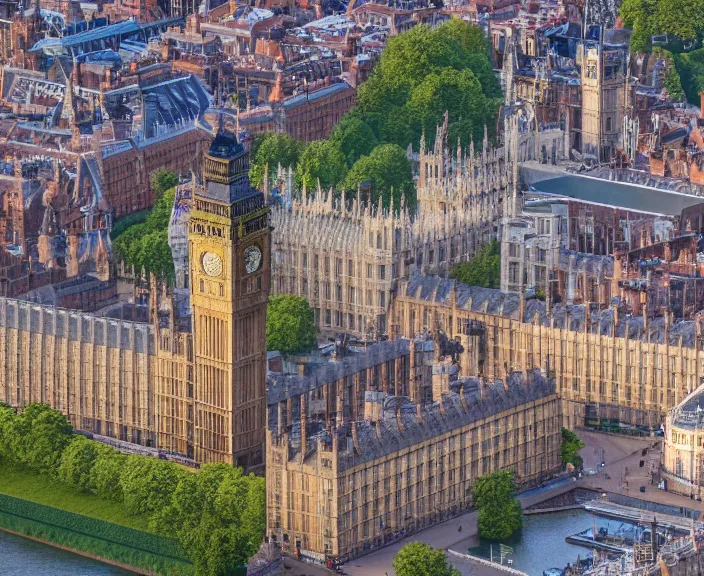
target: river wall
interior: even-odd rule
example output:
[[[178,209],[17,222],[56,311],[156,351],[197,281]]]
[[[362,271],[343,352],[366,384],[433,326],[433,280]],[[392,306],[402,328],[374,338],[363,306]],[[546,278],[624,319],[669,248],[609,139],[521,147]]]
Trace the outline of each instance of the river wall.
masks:
[[[192,576],[193,568],[175,540],[69,512],[17,498],[0,494],[0,529],[69,551],[140,573],[152,576],[164,575],[173,576]]]

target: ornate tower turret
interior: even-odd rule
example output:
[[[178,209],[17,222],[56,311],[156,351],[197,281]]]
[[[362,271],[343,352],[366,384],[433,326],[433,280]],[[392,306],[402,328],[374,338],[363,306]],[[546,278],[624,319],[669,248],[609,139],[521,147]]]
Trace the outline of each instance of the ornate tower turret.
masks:
[[[195,186],[188,235],[194,339],[195,388],[194,395],[196,431],[195,459],[202,462],[226,461],[254,471],[263,466],[266,399],[266,346],[265,337],[266,307],[270,282],[270,237],[269,212],[263,194],[249,185],[249,155],[234,135],[223,127],[221,118],[221,126],[204,159],[203,186]]]

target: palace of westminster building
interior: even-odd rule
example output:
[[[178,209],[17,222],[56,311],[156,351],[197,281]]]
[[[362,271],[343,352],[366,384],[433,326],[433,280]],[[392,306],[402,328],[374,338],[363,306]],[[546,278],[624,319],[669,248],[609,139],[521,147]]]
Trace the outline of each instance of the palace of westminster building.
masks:
[[[474,479],[497,469],[512,469],[520,487],[538,484],[560,471],[560,427],[576,427],[592,414],[650,428],[700,384],[704,369],[701,318],[685,306],[673,313],[659,314],[662,296],[658,291],[631,298],[640,262],[654,259],[680,273],[697,265],[689,239],[690,218],[645,215],[629,211],[629,253],[624,230],[604,231],[617,256],[603,255],[595,234],[570,224],[571,215],[585,209],[587,221],[598,225],[608,219],[579,200],[568,200],[564,229],[560,210],[525,185],[524,165],[538,164],[540,148],[551,148],[564,157],[565,135],[560,129],[530,130],[520,110],[504,115],[503,144],[449,153],[444,126],[439,127],[433,148],[410,155],[418,174],[418,209],[373,207],[319,190],[286,191],[285,172],[277,195],[249,186],[249,155],[224,114],[206,116],[197,129],[208,131],[210,143],[191,182],[178,185],[168,234],[177,276],[173,289],[150,280],[135,281],[133,301],[90,313],[40,303],[30,298],[0,298],[0,401],[16,406],[43,401],[67,414],[75,428],[108,438],[121,447],[140,445],[193,463],[228,462],[267,475],[267,534],[286,550],[319,558],[351,558],[469,508]],[[522,226],[551,237],[559,231],[550,288],[543,299],[515,291],[467,286],[448,278],[451,264],[467,260],[494,238],[513,240]],[[291,375],[268,368],[265,335],[267,297],[272,292],[307,296],[323,335],[345,332],[369,343],[339,348],[333,360],[314,363]],[[557,222],[549,234],[534,223],[542,218]],[[572,238],[592,252],[569,251]],[[683,299],[697,310],[697,289]]]
[[[268,202],[273,195],[250,187],[248,153],[220,114],[202,121],[211,138],[198,175],[177,187],[169,234],[176,271],[176,288],[161,287],[154,278],[134,284],[134,302],[91,313],[45,305],[29,299],[0,298],[0,401],[17,406],[43,401],[66,413],[74,426],[123,447],[139,445],[194,463],[227,462],[267,475],[267,535],[286,550],[318,558],[350,558],[471,507],[471,488],[476,477],[500,469],[513,469],[519,487],[538,484],[560,471],[560,428],[579,426],[592,413],[635,425],[654,426],[699,384],[704,370],[700,318],[695,314],[650,314],[647,301],[638,315],[610,301],[602,291],[627,297],[630,252],[607,266],[579,268],[572,259],[564,281],[574,292],[568,299],[559,280],[544,300],[521,293],[469,286],[447,278],[450,264],[469,259],[505,227],[530,218],[531,193],[520,194],[519,158],[530,162],[541,141],[554,147],[564,140],[559,129],[536,133],[521,128],[520,113],[506,117],[503,146],[449,154],[442,125],[434,147],[413,157],[419,173],[417,215],[402,206],[387,211],[305,189],[287,202]],[[361,339],[374,333],[376,343],[338,348],[334,360],[315,362],[294,374],[268,370],[265,331],[267,298],[270,292],[293,292],[309,297],[323,334],[345,331]],[[667,254],[680,271],[691,261],[684,242],[671,239]],[[646,238],[657,227],[641,223],[638,250],[656,250],[661,245]]]
[[[192,2],[118,1],[105,3],[51,2],[17,11],[7,2],[0,28],[0,151],[0,402],[19,407],[41,401],[66,414],[74,428],[125,451],[164,456],[191,466],[222,461],[267,477],[267,537],[285,551],[318,560],[350,559],[469,509],[475,479],[497,470],[511,469],[520,488],[538,485],[561,471],[561,431],[601,417],[652,430],[676,407],[687,404],[670,420],[683,428],[666,438],[675,448],[666,464],[675,477],[695,473],[694,437],[704,426],[695,397],[704,377],[704,136],[704,116],[677,106],[661,106],[663,61],[630,59],[627,31],[602,28],[598,41],[576,33],[581,17],[574,2],[546,3],[538,15],[514,1],[518,20],[491,18],[490,53],[505,93],[496,139],[454,149],[448,138],[448,119],[408,157],[416,179],[417,205],[374,206],[328,189],[295,189],[292,168],[268,166],[262,191],[250,186],[248,141],[239,137],[277,129],[307,142],[326,137],[356,100],[357,86],[370,74],[380,49],[373,36],[395,34],[426,19],[432,25],[453,17],[476,18],[477,2],[455,2],[452,10],[420,0],[392,7],[382,0],[361,3],[348,11],[344,46],[329,31],[327,17],[307,29],[316,39],[303,47],[293,27],[277,40],[280,23],[319,20],[326,2],[267,2],[255,9],[230,1],[187,16]],[[114,219],[145,209],[155,201],[150,175],[161,168],[192,175],[177,186],[168,232],[176,279],[170,287],[113,261],[110,233]],[[293,294],[307,298],[322,338],[335,339],[334,352],[281,361],[265,349],[268,295]],[[469,287],[451,278],[453,265],[469,261],[494,240],[500,244],[500,288]],[[217,105],[240,100],[245,91],[246,109],[235,117]],[[104,13],[84,22],[80,11],[94,5]],[[143,55],[133,62],[115,60],[139,47]],[[555,25],[558,4],[566,23]],[[284,3],[296,18],[278,14]]]

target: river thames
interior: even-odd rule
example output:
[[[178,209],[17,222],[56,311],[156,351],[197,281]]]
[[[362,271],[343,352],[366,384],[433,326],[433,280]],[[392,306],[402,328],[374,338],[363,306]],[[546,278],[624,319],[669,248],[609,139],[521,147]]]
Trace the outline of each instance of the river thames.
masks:
[[[0,531],[0,573],[5,576],[135,576],[135,573],[127,571],[27,539]]]

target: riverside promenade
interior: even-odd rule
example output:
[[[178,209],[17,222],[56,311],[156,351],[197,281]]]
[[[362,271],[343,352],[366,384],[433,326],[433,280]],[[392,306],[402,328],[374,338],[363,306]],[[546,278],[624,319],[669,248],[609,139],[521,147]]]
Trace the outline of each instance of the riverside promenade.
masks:
[[[647,448],[659,457],[659,438],[637,438],[577,430],[577,434],[586,445],[581,452],[585,469],[598,470],[598,474],[584,477],[576,481],[567,481],[543,488],[534,489],[518,496],[524,509],[560,495],[578,487],[604,492],[610,492],[674,506],[682,506],[704,511],[704,505],[688,498],[662,491],[651,485],[645,468],[639,468],[643,448]],[[405,544],[416,541],[426,543],[438,549],[451,550],[464,555],[477,538],[477,512],[473,511],[408,537],[387,547],[351,561],[342,567],[351,576],[394,576],[392,565],[393,557]],[[459,569],[463,576],[506,576],[510,573],[497,567],[472,562],[449,554],[449,560]],[[639,487],[647,484],[645,493],[639,493]],[[599,466],[602,456],[606,464],[603,468]],[[624,483],[624,474],[627,467],[628,473],[625,477],[628,487]],[[462,532],[457,531],[462,525]]]

